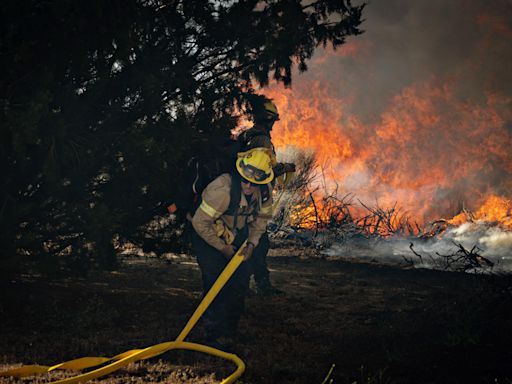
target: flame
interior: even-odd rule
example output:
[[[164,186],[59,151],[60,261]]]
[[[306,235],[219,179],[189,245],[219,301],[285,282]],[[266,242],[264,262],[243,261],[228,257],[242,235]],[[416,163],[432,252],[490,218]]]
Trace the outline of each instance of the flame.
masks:
[[[461,212],[453,217],[453,218],[448,220],[447,223],[455,226],[458,226],[469,221],[468,215],[466,212]]]
[[[467,222],[472,222],[477,221],[491,223],[497,223],[501,226],[506,229],[512,230],[512,200],[505,197],[492,194],[488,196],[481,206],[478,209],[475,213],[465,211],[460,213],[447,221],[451,225],[457,226]]]
[[[483,205],[479,209],[475,214],[475,218],[488,221],[495,221],[502,222],[512,228],[512,200],[500,196],[490,195],[487,199]]]
[[[276,133],[273,137],[276,148],[283,148],[290,143],[301,148],[314,150],[320,157],[320,161],[324,163],[328,156],[341,160],[352,156],[353,152],[350,139],[338,131],[336,124],[342,117],[342,110],[333,108],[335,104],[319,81],[315,81],[311,85],[310,91],[314,94],[315,98],[295,98],[292,89],[272,90],[266,93],[279,107],[281,119],[276,125]]]
[[[397,202],[409,212],[414,221],[422,223],[445,216],[463,203],[474,209],[486,199],[489,181],[499,173],[512,173],[512,153],[509,149],[512,142],[512,136],[506,126],[512,115],[507,107],[511,101],[489,94],[483,104],[473,104],[458,99],[453,82],[439,85],[440,81],[434,78],[427,82],[416,84],[406,88],[392,99],[388,109],[373,123],[363,123],[358,117],[346,111],[353,102],[349,99],[340,99],[333,96],[328,87],[323,87],[318,80],[293,90],[274,87],[264,93],[271,97],[279,108],[281,119],[274,127],[273,140],[277,150],[283,150],[289,145],[315,151],[325,174],[328,185],[341,187],[341,193],[353,193],[366,202],[376,202],[382,206],[391,206]],[[497,182],[499,189],[510,190],[512,181],[509,177]]]
[[[434,14],[424,15],[429,9],[407,1],[404,5],[403,25],[380,13],[378,33],[370,32],[351,40],[336,51],[328,50],[314,56],[308,72],[303,76],[296,75],[292,89],[274,85],[261,91],[276,102],[281,118],[275,125],[272,133],[273,143],[280,154],[289,146],[315,151],[322,175],[315,198],[320,216],[323,209],[321,191],[326,196],[335,190],[342,195],[349,193],[368,206],[389,209],[397,203],[413,222],[425,225],[440,218],[453,217],[449,221],[453,226],[471,220],[498,222],[510,229],[510,203],[512,187],[512,95],[510,91],[510,49],[507,43],[512,36],[512,29],[503,5],[484,6],[470,2],[464,13],[448,10],[455,19],[449,23],[439,23]],[[424,43],[433,37],[424,33],[435,24],[437,40],[435,45]],[[387,7],[376,3],[368,12],[388,12]],[[453,46],[456,41],[460,41],[460,47]],[[313,212],[303,211],[309,217]],[[356,213],[365,214],[354,207]]]
[[[318,225],[319,221],[317,217],[317,213],[313,206],[308,206],[304,207],[300,205],[296,205],[292,207],[290,217],[290,225],[294,227],[308,229],[314,229]]]

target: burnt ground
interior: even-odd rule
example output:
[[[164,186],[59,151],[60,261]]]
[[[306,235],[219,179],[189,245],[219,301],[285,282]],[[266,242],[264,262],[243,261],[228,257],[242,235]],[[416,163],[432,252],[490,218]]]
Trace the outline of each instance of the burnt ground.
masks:
[[[286,252],[274,250],[269,262],[275,285],[285,291],[284,295],[270,298],[252,297],[247,300],[247,311],[240,326],[244,339],[232,347],[245,362],[248,367],[238,383],[322,383],[331,366],[336,364],[331,376],[333,383],[512,383],[512,297],[510,278],[472,275],[428,270],[405,269],[372,263],[360,263],[301,256],[305,251],[298,249]],[[170,260],[151,258],[125,257],[118,271],[96,273],[86,278],[45,278],[29,276],[0,283],[0,370],[22,363],[50,365],[82,356],[112,356],[129,349],[145,347],[175,338],[200,300],[200,273],[192,257],[180,256]],[[235,369],[231,363],[191,351],[171,351],[162,356],[136,363],[97,381],[103,383],[216,383]],[[23,379],[0,378],[0,383],[29,382],[45,383],[68,374],[53,374]],[[186,340],[201,341],[201,329],[197,326]]]

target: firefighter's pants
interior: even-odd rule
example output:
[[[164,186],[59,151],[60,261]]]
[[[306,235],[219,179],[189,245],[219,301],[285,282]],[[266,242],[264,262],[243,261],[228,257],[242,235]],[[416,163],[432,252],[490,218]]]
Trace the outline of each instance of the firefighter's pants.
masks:
[[[203,322],[207,337],[211,339],[216,339],[220,337],[232,335],[237,329],[239,320],[244,310],[245,302],[245,298],[249,283],[249,269],[245,261],[238,268],[230,279],[222,289],[203,315]],[[201,270],[203,286],[203,297],[208,292],[228,263],[229,261],[221,252],[212,247],[207,243],[193,230],[192,237],[192,246]],[[247,231],[242,231],[235,240],[234,245],[238,247],[244,241],[247,236]]]
[[[251,272],[251,274],[254,274],[254,279],[258,287],[266,287],[270,285],[269,274],[267,263],[267,256],[270,244],[267,232],[264,232],[261,237],[259,241],[258,245],[255,249],[252,256],[248,261]]]

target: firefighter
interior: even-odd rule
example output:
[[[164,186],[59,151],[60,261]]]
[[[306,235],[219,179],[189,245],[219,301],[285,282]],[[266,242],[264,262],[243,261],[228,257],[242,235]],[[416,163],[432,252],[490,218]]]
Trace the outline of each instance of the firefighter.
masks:
[[[245,261],[249,260],[260,242],[260,237],[265,231],[272,214],[271,182],[274,178],[269,150],[256,148],[241,154],[236,161],[236,171],[220,175],[209,184],[202,193],[202,201],[192,218],[192,246],[201,270],[204,294],[207,293],[236,251],[247,238],[248,242],[242,253]],[[222,347],[222,339],[231,338],[236,332],[239,320],[244,308],[245,297],[249,283],[249,271],[247,262],[243,262],[204,314],[203,321],[208,345]]]
[[[252,148],[262,147],[267,148],[271,151],[272,155],[273,169],[275,178],[287,172],[295,172],[295,165],[292,163],[277,163],[275,149],[271,139],[271,133],[274,123],[279,120],[279,114],[276,106],[272,101],[268,100],[256,104],[254,110],[254,123],[253,127],[241,133],[238,138],[242,150],[248,150]],[[260,295],[273,295],[283,293],[271,284],[270,275],[267,264],[267,256],[270,244],[267,231],[265,231],[261,237],[260,242],[260,246],[254,253],[250,261],[251,272],[254,276],[254,280],[256,285],[256,293]]]

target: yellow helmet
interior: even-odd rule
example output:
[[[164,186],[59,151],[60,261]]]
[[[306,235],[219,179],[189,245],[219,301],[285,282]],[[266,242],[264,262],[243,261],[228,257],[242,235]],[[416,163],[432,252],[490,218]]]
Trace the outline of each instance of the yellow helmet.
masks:
[[[275,120],[273,121],[279,120],[279,114],[277,108],[277,107],[272,101],[268,101],[263,104],[263,108],[265,113],[265,117],[269,120]]]
[[[243,179],[255,184],[266,184],[272,181],[274,175],[271,160],[266,148],[255,148],[248,151],[240,153],[238,158],[236,161],[236,168]]]

